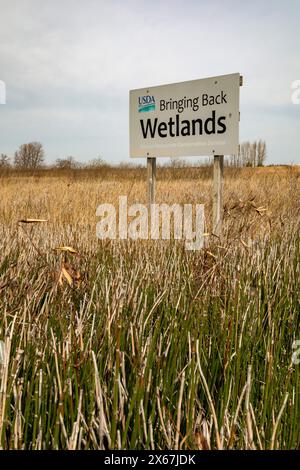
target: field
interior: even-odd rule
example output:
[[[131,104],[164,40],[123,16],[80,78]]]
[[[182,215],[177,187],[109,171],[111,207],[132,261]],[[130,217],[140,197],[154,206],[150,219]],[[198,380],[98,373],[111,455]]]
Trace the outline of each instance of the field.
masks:
[[[96,238],[96,207],[103,202],[118,205],[118,196],[127,194],[129,203],[146,203],[146,170],[125,168],[94,171],[43,171],[32,174],[9,172],[1,174],[0,237],[0,338],[5,344],[1,369],[0,410],[0,447],[7,449],[300,449],[300,366],[292,361],[294,341],[300,339],[300,203],[300,170],[295,167],[226,169],[224,195],[224,229],[221,239],[211,235],[211,168],[178,168],[158,169],[157,201],[169,203],[204,203],[207,223],[205,248],[199,251],[186,251],[182,241],[100,240]],[[26,223],[27,218],[46,219],[44,222]]]

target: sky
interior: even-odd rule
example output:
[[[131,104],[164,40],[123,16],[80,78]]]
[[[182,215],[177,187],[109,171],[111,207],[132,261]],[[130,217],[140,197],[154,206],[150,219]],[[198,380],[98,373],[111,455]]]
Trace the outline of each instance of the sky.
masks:
[[[274,0],[243,2],[235,0],[167,0],[163,1],[99,0],[0,0],[0,79],[6,83],[6,105],[0,104],[0,152],[13,156],[16,149],[23,143],[38,141],[43,142],[47,163],[53,163],[56,159],[72,156],[79,161],[86,162],[100,156],[106,161],[113,164],[132,161],[129,156],[129,90],[237,72],[244,76],[244,84],[240,91],[240,141],[263,139],[267,142],[268,164],[300,163],[299,139],[300,133],[300,105],[292,102],[292,83],[300,79],[300,2],[296,0],[285,2]]]

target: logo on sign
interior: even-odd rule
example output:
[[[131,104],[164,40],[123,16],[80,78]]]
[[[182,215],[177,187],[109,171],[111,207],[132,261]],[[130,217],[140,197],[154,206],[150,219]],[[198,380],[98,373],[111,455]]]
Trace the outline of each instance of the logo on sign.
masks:
[[[155,110],[155,100],[154,96],[148,95],[144,95],[146,96],[140,96],[138,99],[138,111],[141,112],[147,112]]]

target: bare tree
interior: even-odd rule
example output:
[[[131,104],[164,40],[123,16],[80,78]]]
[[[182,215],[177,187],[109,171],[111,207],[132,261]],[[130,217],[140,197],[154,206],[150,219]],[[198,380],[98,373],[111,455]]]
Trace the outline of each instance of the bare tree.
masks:
[[[56,168],[63,169],[73,169],[78,168],[82,165],[76,161],[73,156],[69,156],[69,157],[62,159],[57,159],[55,165]]]
[[[248,158],[247,151],[248,153],[248,143],[246,142],[245,144],[245,142],[240,145],[239,162],[239,166],[244,166],[247,164]]]
[[[9,157],[5,154],[1,154],[0,157],[0,168],[9,168],[10,166],[10,161]]]
[[[26,169],[35,169],[41,167],[44,160],[44,152],[42,144],[38,142],[32,142],[30,143],[21,145],[18,151],[15,152],[14,163],[17,168]]]
[[[107,166],[107,164],[101,156],[99,154],[99,156],[89,162],[84,166],[87,168],[101,168],[105,166]]]
[[[250,156],[251,166],[253,167],[257,166],[257,143],[255,140],[250,146]]]
[[[252,143],[248,141],[242,143],[239,147],[239,154],[236,156],[231,156],[229,162],[230,166],[250,166],[254,167],[259,166],[263,166],[266,156],[266,145],[265,141],[260,140]]]
[[[263,166],[264,163],[267,155],[266,148],[266,142],[261,140],[260,139],[257,145],[257,166]]]

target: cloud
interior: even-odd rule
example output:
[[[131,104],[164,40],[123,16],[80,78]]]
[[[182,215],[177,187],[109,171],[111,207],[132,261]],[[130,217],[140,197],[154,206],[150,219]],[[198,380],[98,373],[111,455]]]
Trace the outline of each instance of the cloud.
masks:
[[[1,151],[12,153],[19,144],[31,140],[40,140],[44,143],[49,161],[72,153],[83,161],[100,153],[108,160],[115,162],[128,159],[128,89],[237,72],[244,74],[244,85],[241,91],[241,135],[243,139],[265,137],[270,148],[269,159],[275,162],[299,158],[296,139],[288,142],[289,150],[286,156],[277,150],[278,133],[282,132],[294,139],[299,121],[300,106],[291,104],[291,82],[300,78],[298,17],[300,9],[296,1],[289,2],[289,8],[276,1],[262,3],[256,0],[246,5],[234,0],[228,1],[125,1],[65,0],[40,3],[36,0],[0,0],[1,23],[0,36],[0,79],[7,83],[7,105],[0,108]]]

